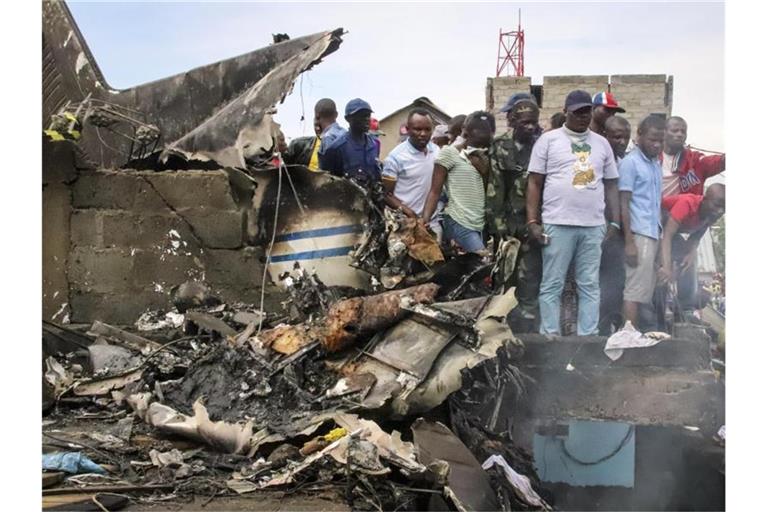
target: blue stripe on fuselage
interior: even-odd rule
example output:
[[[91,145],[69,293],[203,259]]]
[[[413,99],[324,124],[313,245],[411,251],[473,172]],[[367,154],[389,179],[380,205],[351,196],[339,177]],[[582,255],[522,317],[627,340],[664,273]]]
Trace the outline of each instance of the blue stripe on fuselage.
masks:
[[[316,250],[301,252],[272,256],[270,259],[272,263],[303,260],[320,259],[328,257],[343,256],[348,254],[355,247],[351,246],[343,247],[319,250]]]
[[[303,239],[324,237],[342,234],[358,233],[363,231],[363,226],[359,224],[355,224],[351,225],[348,225],[302,231],[298,231],[279,235],[275,239],[275,243]]]

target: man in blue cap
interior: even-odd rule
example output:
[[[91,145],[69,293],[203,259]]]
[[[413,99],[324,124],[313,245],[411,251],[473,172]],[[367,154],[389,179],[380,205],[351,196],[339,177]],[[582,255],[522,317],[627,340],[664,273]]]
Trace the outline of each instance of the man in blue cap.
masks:
[[[519,306],[512,315],[513,329],[520,332],[529,332],[533,330],[538,310],[538,297],[541,274],[541,248],[535,240],[529,240],[526,222],[526,195],[529,163],[533,146],[542,131],[539,125],[539,108],[534,97],[527,93],[519,93],[510,97],[507,103],[499,111],[506,113],[509,131],[494,138],[490,148],[490,176],[486,194],[486,225],[489,233],[499,238],[513,237],[522,242],[513,274],[504,281],[504,289],[515,286]]]
[[[377,182],[380,178],[381,170],[379,160],[379,147],[371,134],[368,133],[372,109],[367,102],[359,98],[355,98],[347,103],[345,110],[345,118],[349,125],[349,130],[326,146],[319,156],[320,168],[338,176],[357,179],[368,183]]]
[[[574,261],[578,300],[577,336],[597,334],[600,302],[599,269],[604,239],[618,235],[620,228],[618,188],[618,172],[612,149],[607,140],[589,129],[592,118],[592,98],[588,92],[576,89],[567,95],[564,107],[566,121],[563,127],[543,133],[534,145],[528,169],[529,173],[526,196],[527,224],[530,237],[542,244],[543,270],[539,298],[542,334],[559,335],[561,298],[569,265]]]

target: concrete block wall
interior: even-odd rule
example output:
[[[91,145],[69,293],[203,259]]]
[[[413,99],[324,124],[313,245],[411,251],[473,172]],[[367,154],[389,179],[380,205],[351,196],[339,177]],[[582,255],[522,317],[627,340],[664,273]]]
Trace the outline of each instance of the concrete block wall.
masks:
[[[540,118],[543,125],[546,120],[547,126],[550,117],[556,112],[562,112],[565,99],[568,93],[577,89],[581,89],[586,91],[593,95],[600,91],[607,90],[609,81],[609,75],[572,75],[568,76],[544,76],[543,81],[542,106]]]
[[[259,303],[263,268],[263,248],[246,245],[246,225],[247,211],[235,200],[226,171],[116,171],[101,170],[82,173],[72,185],[71,238],[67,269],[72,323],[99,321],[118,324],[132,324],[146,309],[171,309],[170,288],[190,279],[204,280],[225,302]],[[272,284],[267,292],[268,306],[275,307],[282,296]]]
[[[644,117],[652,113],[661,113],[671,115],[673,92],[673,77],[662,74],[632,75],[586,75],[544,76],[543,82],[540,120],[544,128],[549,128],[549,119],[554,113],[562,111],[565,98],[570,91],[577,89],[585,90],[593,95],[599,91],[609,90],[616,96],[617,100],[627,111],[624,115],[632,125],[632,133],[634,138],[637,126]],[[506,127],[505,116],[497,112],[512,94],[519,92],[530,92],[531,82],[530,77],[499,77],[487,79],[486,90],[486,107],[496,115],[497,123],[497,133],[501,133]]]
[[[662,74],[651,74],[649,75],[612,75],[610,82],[611,91],[615,96],[620,105],[628,111],[621,115],[628,119],[632,126],[632,138],[636,135],[637,127],[642,119],[652,113],[661,113],[667,116],[671,115],[672,99],[673,77]]]
[[[554,113],[562,110],[566,95],[571,91],[577,89],[582,89],[592,94],[609,89],[614,95],[619,103],[627,112],[621,115],[629,120],[632,126],[632,135],[634,139],[638,124],[646,116],[652,113],[662,113],[668,116],[671,114],[673,91],[673,77],[660,74],[651,75],[623,75],[563,76],[544,77],[541,119],[545,121]]]
[[[503,107],[511,96],[517,93],[523,92],[530,93],[531,89],[531,81],[530,77],[505,76],[505,77],[488,78],[486,85],[486,110],[494,114],[496,121],[496,134],[504,133],[507,129],[506,114],[498,111]]]

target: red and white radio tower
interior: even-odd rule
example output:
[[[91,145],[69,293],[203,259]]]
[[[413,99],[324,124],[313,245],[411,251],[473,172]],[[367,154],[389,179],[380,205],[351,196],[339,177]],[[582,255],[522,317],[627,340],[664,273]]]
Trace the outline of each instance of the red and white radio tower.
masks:
[[[524,42],[525,44],[524,32],[521,27],[521,15],[519,9],[519,13],[518,27],[517,31],[503,32],[500,28],[496,75],[496,77],[502,76],[506,68],[506,76],[512,75],[511,71],[514,70],[514,76],[524,76]]]

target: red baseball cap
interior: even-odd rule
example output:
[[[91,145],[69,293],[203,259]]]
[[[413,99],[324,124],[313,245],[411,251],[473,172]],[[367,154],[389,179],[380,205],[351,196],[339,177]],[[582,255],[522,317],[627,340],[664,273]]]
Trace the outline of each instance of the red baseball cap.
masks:
[[[379,121],[375,118],[371,117],[370,120],[369,129],[369,133],[373,134],[374,135],[384,135],[384,133],[379,130]]]
[[[620,107],[613,94],[607,91],[603,91],[598,93],[594,95],[592,103],[593,103],[593,107],[602,106],[611,109],[615,110],[621,113],[625,113],[626,111],[624,108]]]

